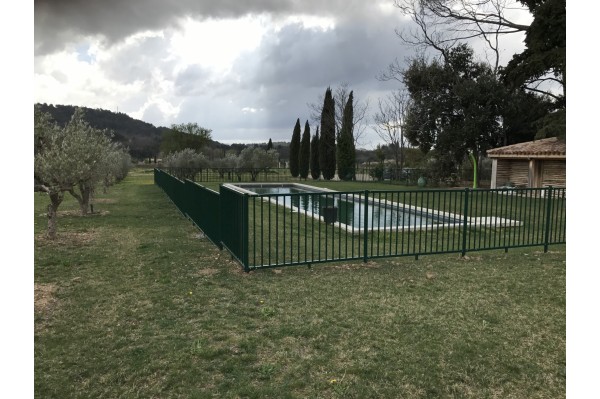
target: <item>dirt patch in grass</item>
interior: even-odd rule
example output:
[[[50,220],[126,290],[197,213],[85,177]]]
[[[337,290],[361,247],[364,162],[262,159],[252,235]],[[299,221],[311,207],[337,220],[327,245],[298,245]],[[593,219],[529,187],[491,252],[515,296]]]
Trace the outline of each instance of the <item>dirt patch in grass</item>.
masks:
[[[216,274],[219,273],[219,270],[214,268],[204,268],[197,270],[194,274],[195,276],[204,277],[211,276]]]
[[[34,328],[36,332],[43,330],[48,324],[49,318],[57,302],[55,295],[57,289],[57,285],[52,283],[34,283],[34,305],[35,323]]]
[[[96,231],[92,230],[91,231],[79,232],[58,232],[55,239],[51,239],[47,237],[46,233],[42,233],[35,236],[35,244],[43,246],[85,246],[93,243],[98,235]]]
[[[94,204],[113,204],[119,202],[115,199],[109,198],[96,198],[98,199],[94,199]]]
[[[459,260],[467,262],[471,261],[478,262],[482,261],[482,256],[472,255],[466,255],[458,258]]]
[[[376,269],[381,267],[381,265],[376,262],[372,261],[369,261],[365,263],[360,261],[357,261],[352,263],[334,264],[330,266],[333,269],[353,270],[366,269]]]
[[[65,216],[76,216],[87,217],[104,216],[110,213],[109,211],[104,210],[91,212],[84,216],[83,216],[79,210],[67,210],[63,211],[58,211],[56,215],[60,217]]]
[[[63,211],[57,211],[57,216],[60,217],[73,216],[78,217],[76,216],[83,217],[91,217],[104,216],[110,213],[109,211],[104,210],[91,212],[86,215],[85,216],[81,215],[81,211],[77,210],[65,210]],[[44,217],[47,217],[47,213],[43,213],[38,216]]]
[[[36,313],[43,313],[47,312],[52,308],[56,301],[54,294],[57,289],[57,285],[50,283],[34,283],[34,308]]]

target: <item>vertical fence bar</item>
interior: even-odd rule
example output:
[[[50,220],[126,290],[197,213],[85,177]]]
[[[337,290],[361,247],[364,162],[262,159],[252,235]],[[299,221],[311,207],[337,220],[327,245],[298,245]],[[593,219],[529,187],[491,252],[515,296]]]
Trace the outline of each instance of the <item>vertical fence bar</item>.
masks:
[[[282,254],[283,264],[287,263],[286,262],[286,215],[287,211],[285,205],[285,197],[281,197],[282,199],[282,211],[283,215],[282,234],[283,239]]]
[[[264,265],[264,213],[263,208],[264,202],[264,198],[260,197],[260,210],[261,218],[260,216],[261,224],[261,237],[260,241],[261,255],[261,265]]]
[[[256,266],[256,242],[257,238],[256,231],[256,197],[252,197],[252,232],[253,230],[252,239],[253,237],[252,243],[253,261],[253,265]]]
[[[337,216],[333,219],[341,223],[340,219],[341,217],[341,194],[337,194],[338,202],[338,206],[335,212]],[[342,231],[341,227],[338,232],[338,258],[342,258],[341,243]],[[335,205],[335,197],[334,199],[334,207]]]
[[[275,231],[275,264],[279,264],[279,238],[280,234],[279,225],[279,196],[273,196],[270,198],[275,198]]]
[[[418,232],[419,236],[419,246],[418,252],[415,254],[418,255],[422,253],[422,244],[421,246],[423,239],[423,220],[424,218],[423,213],[424,205],[423,203],[424,199],[424,195],[422,190],[419,194],[420,194],[420,208],[419,215],[420,213],[419,228]],[[425,241],[426,239],[426,233],[425,235]]]
[[[406,224],[410,222],[410,212],[406,212],[407,207],[406,200],[406,192],[403,192],[402,205],[403,221],[401,229],[402,229],[401,251],[401,254],[404,255],[405,228]],[[403,219],[407,216],[408,220]],[[407,208],[410,209],[410,203]],[[410,247],[409,250],[410,252]]]
[[[476,215],[477,217],[477,213],[476,206],[477,208],[478,190],[476,189],[471,189],[470,192],[469,205],[469,209],[468,214],[471,221],[471,227],[470,231],[477,231],[478,227],[477,220]],[[468,234],[468,241],[467,239],[468,244],[467,249],[472,249],[472,248],[476,249],[475,243],[477,236],[476,232],[475,234]]]
[[[556,216],[557,220],[556,229],[556,233],[552,235],[555,237],[552,243],[557,243],[562,241],[562,220],[563,222],[562,216],[565,204],[564,201],[564,189],[559,189],[555,195],[555,197],[557,193],[557,198],[558,204]]]
[[[549,236],[550,230],[551,218],[552,200],[553,190],[552,186],[548,186],[546,194],[547,201],[546,214],[545,228],[544,239],[544,253],[547,253],[548,251]]]
[[[306,212],[304,216],[304,261],[307,262],[308,242],[308,230],[307,226],[308,220],[308,196],[304,195],[305,202],[306,206],[305,208]]]
[[[311,220],[311,261],[314,262],[315,252],[315,228],[314,230],[315,217],[312,217]],[[312,199],[311,202],[312,210],[313,214],[316,214],[317,219],[319,215],[318,209],[315,208],[315,199],[314,201],[315,195],[311,194]]]
[[[352,245],[351,253],[352,258],[356,257],[355,256],[355,248],[354,250],[355,244],[354,234],[355,232],[355,218],[356,216],[353,210],[352,217],[352,223],[351,242],[351,247]],[[352,196],[353,200],[355,198],[354,193]],[[347,210],[349,210],[349,201],[348,203]],[[346,194],[346,201],[348,198],[348,194]],[[348,216],[346,213],[346,218],[348,221]],[[353,209],[354,211],[354,206]]]
[[[464,190],[465,194],[464,202],[463,223],[463,228],[462,247],[461,256],[465,257],[466,253],[467,237],[468,214],[469,198],[469,194],[470,190],[467,188]]]
[[[364,213],[363,218],[364,216],[363,225],[363,262],[367,264],[368,258],[368,206],[369,190],[365,190],[364,195]]]
[[[400,209],[400,194],[398,191],[396,194],[396,199],[395,203],[396,211],[395,242],[394,254],[398,256],[398,250],[399,228],[399,224],[401,221],[400,214],[401,216]],[[392,193],[392,202],[394,202],[394,196]],[[404,223],[403,220],[402,223]]]
[[[268,215],[268,263],[270,266],[271,262],[271,255],[273,251],[272,252],[271,241],[272,221],[271,215],[272,213],[272,206],[271,197],[267,196],[268,202],[268,211],[267,209]]]

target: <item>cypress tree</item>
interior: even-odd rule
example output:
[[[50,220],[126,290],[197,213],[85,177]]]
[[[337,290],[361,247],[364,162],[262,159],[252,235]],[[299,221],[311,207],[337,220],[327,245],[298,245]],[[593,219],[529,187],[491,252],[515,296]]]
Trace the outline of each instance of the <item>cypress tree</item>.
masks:
[[[291,142],[290,147],[289,162],[289,166],[292,177],[298,177],[299,173],[299,163],[300,141],[300,134],[301,130],[300,123],[298,118],[294,128]]]
[[[316,133],[313,137],[311,141],[310,150],[310,169],[311,177],[315,180],[319,179],[321,171],[320,172],[319,161],[319,127],[317,127]]]
[[[341,127],[337,145],[337,149],[338,177],[342,180],[353,180],[355,173],[355,164],[356,154],[353,135],[353,92],[351,91],[344,108]]]
[[[300,147],[299,158],[299,173],[300,177],[306,179],[308,175],[309,171],[310,153],[310,145],[311,147],[310,138],[310,127],[307,119],[301,141]]]
[[[273,149],[273,144],[271,138],[270,138],[268,142],[266,150],[268,151],[269,150]]]
[[[319,143],[319,165],[325,180],[330,180],[335,176],[336,162],[335,129],[335,103],[332,94],[331,89],[328,87],[325,94],[324,103],[321,116],[321,137]]]

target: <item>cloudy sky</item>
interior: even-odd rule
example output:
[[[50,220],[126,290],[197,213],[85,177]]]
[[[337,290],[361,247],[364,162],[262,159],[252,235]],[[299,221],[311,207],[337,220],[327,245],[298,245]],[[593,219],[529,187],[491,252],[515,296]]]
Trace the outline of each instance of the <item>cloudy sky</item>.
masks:
[[[229,0],[110,0],[98,1],[76,0],[36,0],[34,7],[34,102],[77,105],[122,112],[158,126],[168,126],[173,123],[194,122],[213,130],[213,139],[223,142],[248,142],[289,141],[297,117],[303,122],[311,117],[307,103],[316,103],[327,87],[347,83],[359,100],[369,100],[373,111],[378,98],[397,88],[397,82],[379,82],[376,78],[395,58],[401,61],[414,54],[414,49],[404,46],[394,31],[409,27],[410,21],[402,16],[391,0],[263,0],[251,1]],[[521,37],[512,37],[505,44],[507,58],[522,47]],[[379,141],[374,133],[367,133],[362,141],[363,147],[371,147]]]

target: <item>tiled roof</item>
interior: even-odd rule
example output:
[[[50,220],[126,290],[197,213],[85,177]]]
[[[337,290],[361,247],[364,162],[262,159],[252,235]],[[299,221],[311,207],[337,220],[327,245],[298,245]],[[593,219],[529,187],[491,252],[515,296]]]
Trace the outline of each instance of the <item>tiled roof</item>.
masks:
[[[507,157],[511,156],[520,157],[549,157],[566,158],[566,142],[563,138],[562,140],[555,138],[551,138],[543,139],[506,146],[493,149],[487,151],[487,155],[492,158],[497,157]]]

